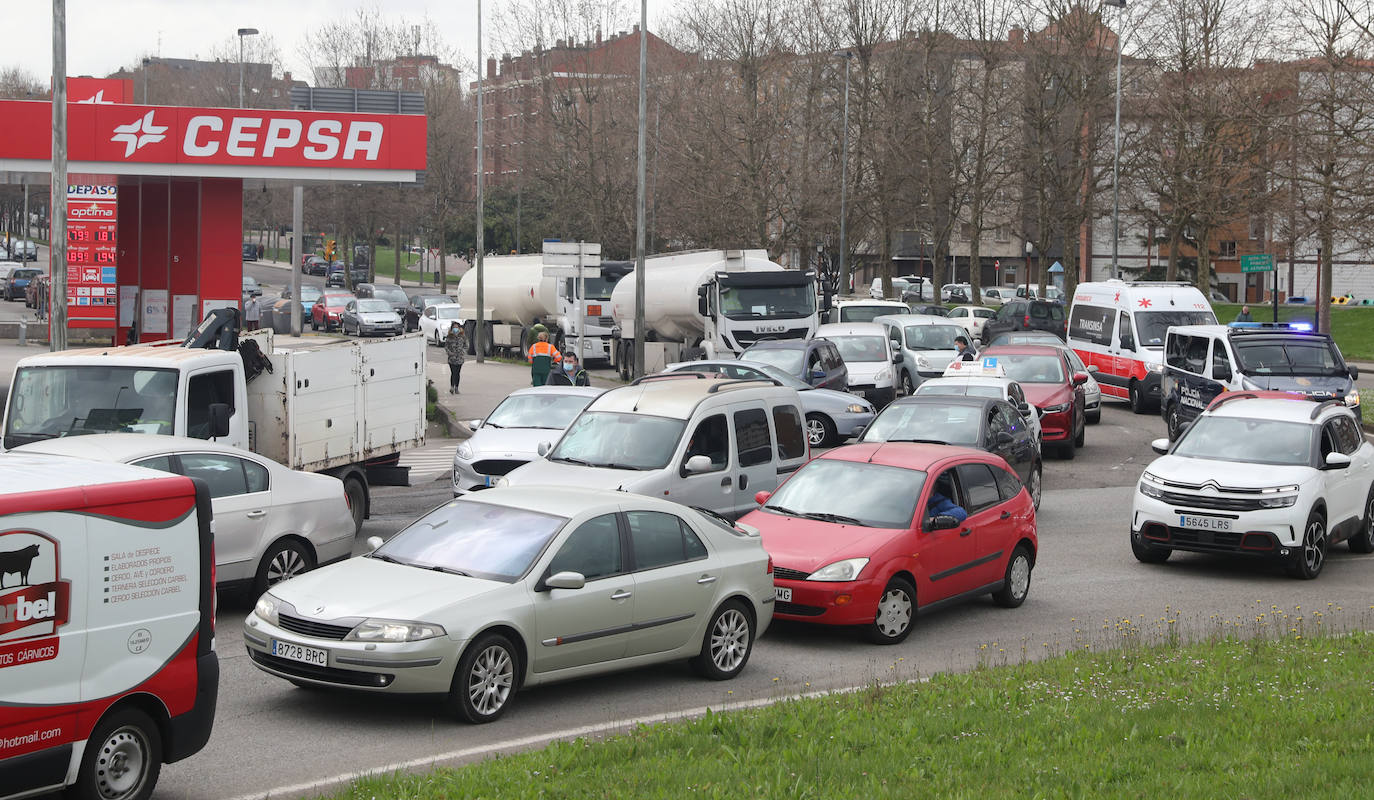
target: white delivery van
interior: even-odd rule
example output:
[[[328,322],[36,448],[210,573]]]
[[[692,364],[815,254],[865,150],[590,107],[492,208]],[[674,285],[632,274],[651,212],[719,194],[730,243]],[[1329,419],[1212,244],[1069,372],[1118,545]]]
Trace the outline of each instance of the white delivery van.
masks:
[[[0,454],[0,798],[20,798],[70,788],[68,796],[89,800],[149,797],[163,765],[199,752],[210,736],[217,698],[218,665],[214,644],[214,577],[210,495],[204,482],[129,465],[80,461],[43,455]]]
[[[1128,281],[1114,279],[1077,285],[1069,312],[1067,342],[1087,367],[1097,366],[1096,378],[1105,397],[1127,400],[1135,414],[1160,406],[1162,377],[1164,370],[1163,348],[1168,328],[1178,325],[1216,324],[1216,319],[1210,304],[1198,289],[1189,283]]]

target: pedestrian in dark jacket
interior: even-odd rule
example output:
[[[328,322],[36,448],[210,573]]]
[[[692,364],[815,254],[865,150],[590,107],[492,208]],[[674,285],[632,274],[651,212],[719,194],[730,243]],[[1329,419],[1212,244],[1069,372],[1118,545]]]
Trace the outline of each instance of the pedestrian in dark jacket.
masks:
[[[967,361],[974,361],[976,357],[975,353],[972,349],[969,341],[966,337],[962,336],[956,336],[955,341],[957,352],[956,360]]]
[[[459,324],[451,324],[445,340],[445,348],[447,360],[450,368],[450,393],[455,394],[459,393],[460,372],[468,351],[468,341],[463,327]]]

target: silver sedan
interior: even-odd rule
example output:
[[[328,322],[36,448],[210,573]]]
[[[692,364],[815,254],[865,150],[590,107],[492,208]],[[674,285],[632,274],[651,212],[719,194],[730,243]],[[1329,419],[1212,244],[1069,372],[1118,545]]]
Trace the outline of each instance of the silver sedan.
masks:
[[[474,431],[473,436],[457,445],[452,469],[452,491],[455,496],[492,487],[498,478],[539,457],[538,448],[541,443],[556,441],[583,409],[605,390],[598,388],[566,386],[545,386],[520,389],[510,394],[483,420],[473,420],[468,423]]]
[[[813,387],[772,364],[749,361],[719,360],[700,360],[670,364],[664,370],[668,372],[680,371],[718,373],[731,378],[769,380],[798,391],[803,406],[808,442],[811,447],[834,447],[871,422],[876,413],[872,404],[854,394]]]
[[[242,631],[250,658],[259,669],[297,684],[398,693],[443,695],[452,714],[475,724],[500,718],[519,688],[682,659],[707,679],[735,678],[745,668],[755,638],[770,625],[774,595],[771,563],[757,533],[668,501],[618,492],[554,487],[509,487],[449,501],[406,528],[366,556],[309,573],[262,595]]]

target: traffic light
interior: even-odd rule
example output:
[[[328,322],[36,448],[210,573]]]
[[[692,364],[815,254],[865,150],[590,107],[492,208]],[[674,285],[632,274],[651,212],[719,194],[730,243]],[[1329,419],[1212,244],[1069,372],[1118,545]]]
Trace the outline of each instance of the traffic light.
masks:
[[[336,241],[330,238],[325,245],[325,255],[326,259],[333,262],[336,248]]]

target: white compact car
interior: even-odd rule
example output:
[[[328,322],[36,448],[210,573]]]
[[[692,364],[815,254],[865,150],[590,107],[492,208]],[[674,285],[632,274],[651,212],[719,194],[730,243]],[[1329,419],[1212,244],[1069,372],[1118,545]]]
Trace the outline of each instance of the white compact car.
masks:
[[[947,317],[948,321],[963,327],[973,336],[972,341],[980,341],[983,327],[987,320],[997,315],[993,309],[981,306],[961,305],[949,310]]]
[[[1151,447],[1164,455],[1149,465],[1136,488],[1130,525],[1130,545],[1137,560],[1161,564],[1176,550],[1272,558],[1283,564],[1291,576],[1310,580],[1321,572],[1331,543],[1345,540],[1354,553],[1374,552],[1374,447],[1364,437],[1353,413],[1336,400],[1318,404],[1296,396],[1243,392],[1224,395],[1203,412],[1170,449],[1168,439],[1155,440]]]
[[[543,386],[517,390],[508,396],[483,420],[469,421],[474,434],[456,447],[452,473],[452,491],[455,496],[492,487],[499,478],[539,457],[538,448],[541,443],[556,441],[582,410],[605,390],[599,388],[568,386]]]
[[[418,328],[428,341],[438,346],[442,346],[449,332],[449,328],[456,324],[461,326],[464,321],[462,315],[462,306],[457,303],[449,303],[427,306],[419,317]]]
[[[246,588],[257,594],[280,582],[324,564],[350,557],[356,528],[341,481],[331,476],[294,470],[253,453],[201,439],[134,433],[108,433],[55,438],[13,448],[12,452],[44,453],[91,460],[126,463],[204,480],[210,489],[214,520],[217,587]]]
[[[835,344],[849,372],[848,388],[851,393],[861,395],[879,409],[895,398],[897,382],[893,364],[901,360],[900,354],[894,354],[886,329],[882,325],[872,322],[859,323],[835,323],[818,326],[815,338],[825,338]]]
[[[710,680],[734,679],[745,667],[755,639],[770,626],[774,597],[772,565],[757,533],[663,499],[605,490],[545,486],[497,489],[451,501],[427,514],[384,543],[374,537],[372,554],[310,573],[261,596],[242,633],[252,662],[264,671],[298,684],[387,693],[447,695],[447,710],[475,724],[493,721],[506,711],[519,688],[683,659]]]

